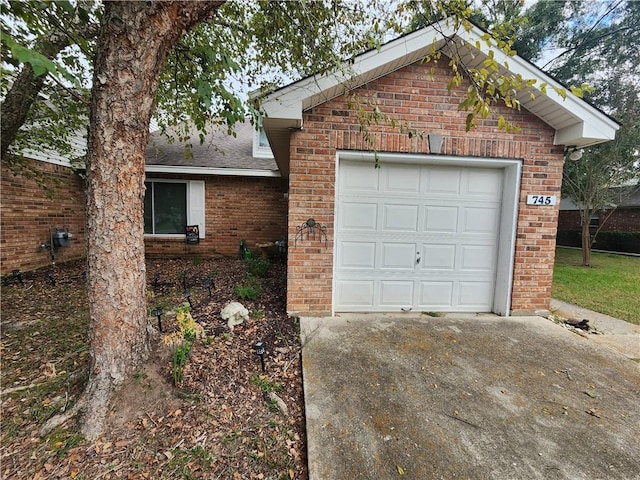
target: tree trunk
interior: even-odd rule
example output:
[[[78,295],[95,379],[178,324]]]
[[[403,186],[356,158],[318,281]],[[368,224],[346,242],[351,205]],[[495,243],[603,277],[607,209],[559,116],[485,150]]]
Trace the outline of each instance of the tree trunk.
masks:
[[[589,266],[590,262],[591,244],[592,244],[590,234],[590,217],[583,219],[582,224],[581,242],[582,246],[583,266]]]
[[[81,431],[89,439],[96,439],[102,432],[113,393],[124,380],[131,375],[147,356],[150,348],[147,326],[143,214],[145,154],[149,124],[153,109],[158,78],[168,54],[181,35],[218,8],[221,2],[188,2],[106,2],[95,58],[87,165],[87,228],[88,282],[91,320],[91,360],[89,381],[83,398],[84,408]]]

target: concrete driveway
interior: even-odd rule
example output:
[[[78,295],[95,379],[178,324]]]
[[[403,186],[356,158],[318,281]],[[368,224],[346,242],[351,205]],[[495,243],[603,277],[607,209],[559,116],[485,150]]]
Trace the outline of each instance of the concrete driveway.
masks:
[[[592,342],[540,317],[499,317],[491,315],[448,315],[444,317],[364,315],[301,319],[310,480],[395,479],[640,479],[640,362]]]

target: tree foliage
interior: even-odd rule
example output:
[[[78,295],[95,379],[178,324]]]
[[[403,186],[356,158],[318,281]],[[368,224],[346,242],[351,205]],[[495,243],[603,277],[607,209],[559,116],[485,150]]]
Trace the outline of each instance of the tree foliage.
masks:
[[[3,0],[1,21],[2,39],[2,78],[0,82],[0,93],[2,97],[1,155],[3,162],[7,163],[14,173],[30,176],[43,183],[45,179],[41,178],[37,169],[32,169],[22,155],[25,150],[34,150],[42,154],[56,154],[73,160],[80,154],[74,147],[75,137],[84,137],[86,133],[89,101],[88,60],[93,54],[93,39],[97,33],[100,12],[95,4],[86,2],[73,4],[67,1],[55,2],[36,1],[24,2]]]
[[[626,199],[640,181],[640,3],[631,1],[626,2],[618,0],[591,5],[585,4],[570,4],[577,9],[576,21],[566,24],[555,42],[562,52],[548,64],[553,73],[563,80],[570,81],[579,76],[593,86],[586,98],[611,115],[622,124],[614,141],[585,149],[582,158],[578,161],[566,160],[563,172],[563,196],[573,199],[577,204],[580,212],[582,228],[583,265],[588,266],[590,262],[590,251],[598,232],[604,228],[609,217],[605,212],[611,212]],[[589,230],[590,219],[595,215],[600,215],[600,222],[597,230],[592,234]]]

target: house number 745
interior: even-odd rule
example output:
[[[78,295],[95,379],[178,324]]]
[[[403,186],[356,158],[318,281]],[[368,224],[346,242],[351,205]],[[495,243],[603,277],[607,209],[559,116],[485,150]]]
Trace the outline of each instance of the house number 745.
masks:
[[[534,195],[528,195],[526,203],[528,205],[556,205],[556,196]]]

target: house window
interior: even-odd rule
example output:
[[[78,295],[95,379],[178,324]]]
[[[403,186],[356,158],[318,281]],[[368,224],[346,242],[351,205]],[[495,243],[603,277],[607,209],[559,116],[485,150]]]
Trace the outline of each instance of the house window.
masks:
[[[273,158],[273,154],[270,147],[264,128],[260,125],[259,129],[254,131],[253,156],[259,158]]]
[[[145,182],[146,189],[144,203],[144,234],[149,235],[156,235],[169,236],[178,235],[185,236],[185,225],[199,225],[200,237],[204,237],[204,182],[200,181],[176,180],[150,180]]]

